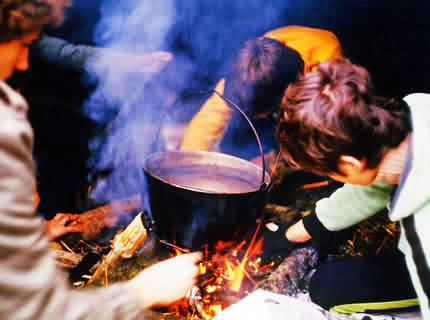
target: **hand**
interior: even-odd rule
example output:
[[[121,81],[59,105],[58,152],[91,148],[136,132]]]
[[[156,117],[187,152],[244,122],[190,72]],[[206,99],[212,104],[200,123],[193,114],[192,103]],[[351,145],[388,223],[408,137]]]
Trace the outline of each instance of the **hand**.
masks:
[[[263,242],[262,252],[259,257],[263,260],[259,263],[263,266],[274,262],[276,266],[282,259],[290,254],[292,250],[300,246],[304,246],[305,242],[294,242],[287,239],[286,233],[290,226],[294,224],[294,222],[290,223],[282,224],[278,225],[273,223],[266,224],[263,228],[262,232]]]
[[[146,53],[137,54],[114,51],[115,50],[104,49],[103,59],[116,62],[118,67],[116,71],[127,73],[132,72],[139,72],[147,74],[154,74],[158,73],[165,68],[165,67],[173,58],[173,54],[169,52],[165,51],[158,51]]]
[[[156,264],[146,269],[133,279],[129,283],[132,289],[136,291],[138,300],[143,309],[157,306],[164,306],[172,303],[182,298],[186,295],[188,289],[194,285],[200,272],[200,268],[197,264],[202,258],[202,254],[196,251],[195,253],[185,254],[174,257]]]
[[[79,216],[78,214],[62,213],[57,213],[53,219],[44,222],[44,228],[47,238],[51,241],[65,234],[73,232],[83,232],[83,225],[67,225],[71,222],[77,219]]]

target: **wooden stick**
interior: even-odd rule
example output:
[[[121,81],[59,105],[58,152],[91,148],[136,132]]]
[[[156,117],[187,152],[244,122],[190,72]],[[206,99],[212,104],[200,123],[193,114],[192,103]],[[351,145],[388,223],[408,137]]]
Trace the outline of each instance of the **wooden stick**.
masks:
[[[75,253],[62,250],[54,249],[49,249],[54,251],[56,263],[61,267],[70,268],[70,269],[75,267],[80,263],[83,258],[83,255]]]
[[[108,265],[106,261],[106,258],[104,261],[104,269],[105,283],[105,287],[108,287]]]
[[[281,152],[279,151],[276,157],[270,173],[270,177],[272,178],[274,174],[278,164],[280,158]]]
[[[327,186],[329,183],[328,179],[323,181],[309,184],[306,184],[298,188],[301,190],[309,189],[318,187]]]
[[[69,251],[69,252],[74,253],[74,252],[64,241],[60,240],[60,242],[64,247],[65,248]]]

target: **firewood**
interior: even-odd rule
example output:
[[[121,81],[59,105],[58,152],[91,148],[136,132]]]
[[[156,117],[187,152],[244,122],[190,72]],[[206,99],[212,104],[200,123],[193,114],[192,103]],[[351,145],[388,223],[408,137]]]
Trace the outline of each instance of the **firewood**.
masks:
[[[122,259],[130,259],[144,243],[148,235],[148,233],[142,221],[142,212],[140,212],[127,227],[124,231],[117,233],[112,241],[112,249],[107,255],[102,263],[100,263],[90,280],[87,283],[91,283],[108,270],[110,270],[114,267],[119,264]]]
[[[61,267],[69,269],[73,269],[74,268],[80,263],[83,258],[83,255],[78,253],[74,253],[62,250],[63,249],[55,249],[51,248],[50,250],[54,252],[56,264]]]
[[[129,198],[115,201],[110,203],[85,212],[79,215],[77,219],[70,223],[70,225],[83,225],[83,238],[87,240],[96,238],[101,232],[104,227],[111,227],[116,224],[118,217],[121,213],[129,213],[140,207],[140,195],[135,195]]]

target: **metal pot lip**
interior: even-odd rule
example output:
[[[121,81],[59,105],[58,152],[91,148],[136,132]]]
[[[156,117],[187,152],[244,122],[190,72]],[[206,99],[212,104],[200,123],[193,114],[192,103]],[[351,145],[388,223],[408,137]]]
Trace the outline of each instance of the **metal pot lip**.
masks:
[[[219,152],[198,150],[180,150],[176,151],[164,151],[152,153],[143,159],[143,168],[146,173],[155,178],[169,185],[177,187],[181,189],[207,194],[219,195],[248,194],[254,193],[263,189],[263,187],[270,183],[270,175],[265,171],[265,184],[260,186],[249,192],[227,192],[229,193],[204,190],[179,184],[168,180],[160,176],[151,170],[150,165],[153,162],[177,156],[199,156],[205,159],[216,158],[220,158],[241,164],[246,167],[260,172],[260,180],[262,180],[263,169],[259,166],[247,160]]]

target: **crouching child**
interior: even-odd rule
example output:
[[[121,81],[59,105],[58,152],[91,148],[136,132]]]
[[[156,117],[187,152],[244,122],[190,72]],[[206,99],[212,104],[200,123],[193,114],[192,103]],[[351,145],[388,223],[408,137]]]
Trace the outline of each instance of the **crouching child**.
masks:
[[[376,94],[367,71],[345,59],[336,59],[321,63],[316,71],[301,76],[297,82],[289,86],[282,101],[277,136],[280,143],[282,155],[292,166],[325,176],[344,183],[343,187],[337,190],[328,198],[317,201],[315,211],[284,231],[286,242],[323,241],[329,233],[347,228],[367,218],[388,206],[390,219],[401,223],[402,232],[398,247],[404,255],[408,271],[420,303],[423,319],[430,319],[429,299],[430,289],[430,237],[426,227],[430,225],[430,189],[427,184],[430,179],[430,152],[428,148],[430,137],[430,95],[418,93],[409,95],[402,100],[387,99]]]

